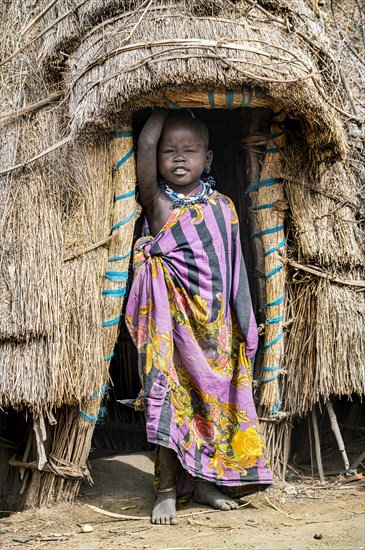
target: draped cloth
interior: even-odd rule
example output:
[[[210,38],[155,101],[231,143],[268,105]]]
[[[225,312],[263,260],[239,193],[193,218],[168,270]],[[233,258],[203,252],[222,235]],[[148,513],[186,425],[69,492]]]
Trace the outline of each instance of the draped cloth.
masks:
[[[184,470],[193,476],[221,485],[272,484],[272,477],[265,455],[265,445],[259,430],[252,392],[252,372],[250,360],[257,350],[257,328],[252,308],[246,271],[242,255],[237,214],[231,200],[215,191],[206,204],[196,204],[173,210],[165,225],[155,237],[143,236],[136,243],[134,253],[134,279],[129,295],[126,311],[126,324],[138,351],[138,367],[143,387],[135,403],[136,410],[145,410],[147,437],[151,443],[174,449]]]

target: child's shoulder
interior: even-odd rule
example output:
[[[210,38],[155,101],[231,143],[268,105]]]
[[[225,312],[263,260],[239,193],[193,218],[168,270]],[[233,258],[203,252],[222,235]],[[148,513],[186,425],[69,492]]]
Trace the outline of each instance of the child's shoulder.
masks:
[[[227,196],[215,190],[213,196],[214,199],[222,205],[224,205],[227,209],[227,207],[232,209],[232,210],[236,211],[233,201]]]

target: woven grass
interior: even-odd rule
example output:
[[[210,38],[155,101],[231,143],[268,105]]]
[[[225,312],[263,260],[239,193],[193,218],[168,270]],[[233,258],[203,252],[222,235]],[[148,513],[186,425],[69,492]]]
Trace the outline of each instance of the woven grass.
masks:
[[[364,88],[361,66],[361,26],[347,17],[358,12],[352,7],[330,14],[335,24],[301,0],[285,3],[224,2],[219,0],[170,2],[90,0],[43,1],[32,7],[27,3],[10,0],[0,3],[1,30],[0,75],[0,210],[1,214],[0,309],[0,405],[33,411],[36,415],[58,406],[58,426],[51,434],[53,454],[84,468],[94,424],[80,417],[79,410],[96,419],[101,399],[88,399],[104,385],[109,364],[105,360],[116,339],[117,325],[102,328],[102,323],[118,316],[122,302],[102,295],[102,289],[116,289],[118,285],[104,280],[109,258],[127,252],[132,238],[133,220],[111,235],[111,227],[129,215],[135,204],[133,196],[114,204],[114,196],[132,191],[134,184],[133,156],[124,173],[112,171],[124,148],[109,135],[139,108],[176,102],[197,108],[196,90],[206,98],[199,106],[211,107],[208,94],[213,89],[221,97],[215,108],[230,108],[248,104],[249,90],[254,91],[251,107],[279,103],[286,113],[290,148],[285,150],[285,165],[281,166],[285,195],[289,203],[285,232],[288,236],[287,290],[282,385],[283,410],[292,415],[304,414],[322,397],[364,392],[364,296],[361,291],[364,272],[362,205],[363,168],[361,122],[365,109],[361,98]],[[289,432],[287,422],[271,423],[264,423],[272,458],[285,470]],[[78,487],[47,473],[46,491],[58,498],[75,496]],[[225,91],[234,92],[234,101],[228,106]],[[117,270],[126,271],[128,259],[124,258]],[[352,23],[351,40],[342,34]],[[45,502],[48,497],[42,490],[37,502]],[[309,273],[300,268],[316,267]],[[324,280],[327,271],[333,282]],[[278,288],[271,289],[275,300]],[[282,312],[272,309],[272,317]]]
[[[82,42],[70,64],[72,82],[70,88],[71,96],[72,128],[75,133],[99,132],[114,126],[117,111],[123,118],[128,112],[149,105],[157,88],[168,93],[193,87],[203,89],[236,89],[240,87],[243,77],[252,86],[259,86],[275,100],[279,100],[290,114],[307,122],[305,130],[306,136],[312,147],[326,143],[326,156],[329,152],[327,143],[331,143],[331,154],[341,154],[344,150],[343,135],[333,112],[324,101],[317,88],[324,94],[318,75],[315,80],[308,77],[317,71],[311,60],[290,35],[284,37],[280,28],[274,33],[262,24],[258,28],[242,17],[239,22],[226,19],[192,19],[182,6],[178,4],[173,8],[168,7],[164,14],[151,6],[142,19],[140,12],[128,17],[128,26],[122,18],[89,34]],[[215,39],[201,39],[207,36]]]

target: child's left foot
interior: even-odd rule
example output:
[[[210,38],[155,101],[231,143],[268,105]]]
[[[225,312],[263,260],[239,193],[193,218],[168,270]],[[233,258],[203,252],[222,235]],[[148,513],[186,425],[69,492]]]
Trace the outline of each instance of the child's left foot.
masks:
[[[201,481],[196,481],[195,484],[194,501],[200,504],[206,504],[223,511],[227,511],[238,507],[238,503],[225,495],[218,489],[214,483],[212,483]]]

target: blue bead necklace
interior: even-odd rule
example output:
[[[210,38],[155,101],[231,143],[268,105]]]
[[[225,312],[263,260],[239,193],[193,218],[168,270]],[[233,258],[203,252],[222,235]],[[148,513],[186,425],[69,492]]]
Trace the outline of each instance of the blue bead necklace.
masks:
[[[186,196],[182,193],[178,193],[172,190],[169,186],[169,182],[164,179],[160,179],[158,182],[159,187],[164,194],[172,203],[172,208],[178,208],[184,206],[193,205],[197,203],[207,203],[209,199],[213,192],[212,186],[216,183],[212,176],[209,176],[206,181],[200,178],[200,183],[202,187],[201,192],[197,195]]]

